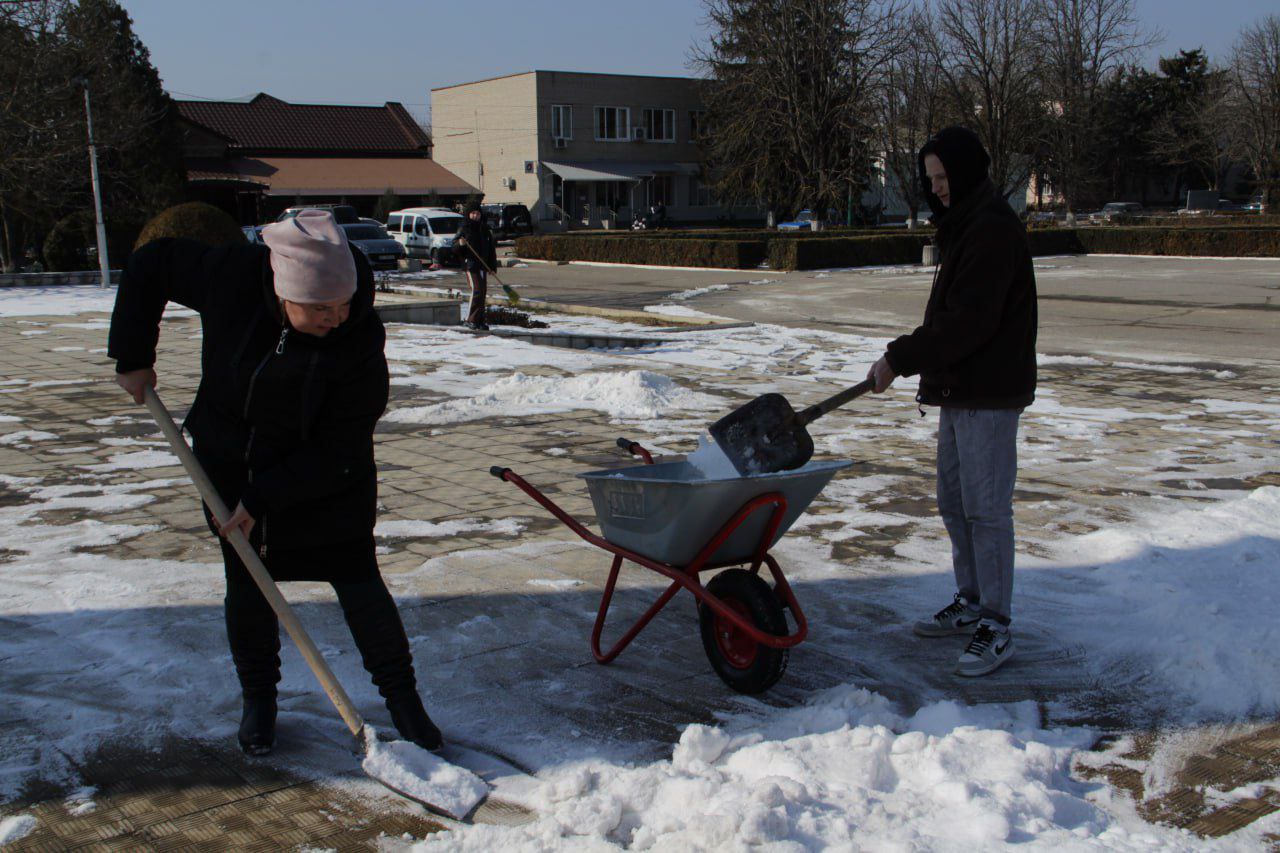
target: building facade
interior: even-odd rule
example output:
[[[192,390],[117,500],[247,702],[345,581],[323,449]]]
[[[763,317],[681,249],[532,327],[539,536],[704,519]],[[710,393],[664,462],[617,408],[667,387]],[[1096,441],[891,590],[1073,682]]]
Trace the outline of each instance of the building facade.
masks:
[[[528,206],[542,231],[573,227],[624,227],[659,204],[669,219],[681,222],[709,222],[763,218],[754,207],[728,207],[717,204],[702,173],[699,134],[706,130],[702,91],[706,82],[695,78],[637,76],[539,70],[433,89],[431,95],[434,160],[483,192],[485,203],[521,203]]]
[[[353,205],[363,216],[372,214],[379,198],[389,189],[399,196],[402,206],[454,203],[476,195],[478,190],[431,159],[431,140],[400,103],[390,102],[381,107],[292,104],[262,93],[247,101],[176,101],[184,142],[188,199],[210,202],[228,211],[244,225],[270,221],[281,211],[296,204],[345,203]]]

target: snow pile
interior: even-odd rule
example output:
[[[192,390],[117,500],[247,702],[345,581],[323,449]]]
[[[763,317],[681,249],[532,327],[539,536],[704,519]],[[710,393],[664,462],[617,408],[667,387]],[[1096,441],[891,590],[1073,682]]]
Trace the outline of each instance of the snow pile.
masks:
[[[970,707],[944,702],[927,706],[908,719],[895,714],[886,698],[847,685],[818,695],[806,706],[779,712],[750,726],[734,720],[722,728],[693,725],[685,729],[669,760],[639,765],[590,762],[559,767],[547,774],[535,823],[516,828],[479,826],[461,828],[426,839],[416,850],[597,849],[607,844],[631,849],[692,850],[770,849],[979,850],[1028,841],[1078,849],[1148,849],[1157,840],[1164,850],[1192,846],[1192,837],[1156,828],[1131,833],[1088,799],[1090,787],[1070,778],[1070,756],[1094,737],[1087,729],[1041,729],[1035,703]]]
[[[1153,697],[1163,708],[1176,696],[1176,710],[1193,718],[1280,713],[1280,624],[1274,615],[1280,611],[1280,487],[1262,487],[1238,499],[1151,515],[1133,524],[1099,531],[1063,542],[1057,550],[1074,567],[1066,571],[1080,580],[1071,601],[1058,600],[1051,618],[1054,633],[1081,643],[1094,663],[1114,684],[1145,683],[1136,693]]]
[[[37,820],[31,815],[18,815],[0,819],[0,845],[5,845],[17,842],[32,832],[37,827]]]
[[[388,413],[383,419],[403,423],[433,424],[456,423],[498,416],[523,416],[585,410],[599,411],[616,419],[652,419],[680,410],[707,410],[719,404],[715,397],[684,388],[668,377],[644,369],[621,372],[591,373],[567,377],[531,376],[518,372],[480,388],[476,396],[419,407],[401,408]]]

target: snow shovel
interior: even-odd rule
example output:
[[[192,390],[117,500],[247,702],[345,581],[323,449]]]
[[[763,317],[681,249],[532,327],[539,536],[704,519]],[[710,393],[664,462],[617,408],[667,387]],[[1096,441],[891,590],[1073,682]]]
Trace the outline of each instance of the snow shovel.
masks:
[[[367,775],[392,790],[437,812],[462,821],[474,813],[488,795],[488,786],[484,780],[465,768],[452,764],[409,742],[396,740],[387,742],[379,741],[376,730],[364,721],[265,568],[258,555],[240,530],[236,529],[229,535],[229,540],[256,583],[365,753],[362,767]],[[146,405],[197,488],[202,498],[221,526],[231,515],[153,388],[147,387],[144,392]]]
[[[813,442],[805,427],[817,418],[871,390],[875,384],[869,379],[800,411],[795,411],[785,397],[777,393],[761,395],[722,418],[710,427],[710,434],[741,476],[747,476],[799,468],[811,459],[814,449]]]
[[[491,269],[478,254],[470,244],[467,242],[464,244],[468,250],[485,269],[491,275],[497,280],[507,297],[508,302],[511,306],[515,306],[519,304],[520,298],[518,292],[501,281],[495,270]]]

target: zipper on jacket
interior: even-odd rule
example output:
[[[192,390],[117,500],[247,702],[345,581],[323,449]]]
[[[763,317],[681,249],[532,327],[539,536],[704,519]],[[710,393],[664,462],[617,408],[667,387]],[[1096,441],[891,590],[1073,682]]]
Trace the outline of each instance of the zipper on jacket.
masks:
[[[286,326],[282,331],[274,353],[269,353],[264,356],[256,367],[250,378],[243,412],[246,419],[249,415],[249,410],[256,380],[273,354],[279,355],[283,353],[286,340],[290,329]],[[251,426],[244,453],[248,482],[252,484],[253,472],[249,463],[252,446],[256,431],[256,426]],[[265,519],[259,521],[261,533],[261,543],[259,547],[259,556],[265,559],[267,551],[265,532]]]

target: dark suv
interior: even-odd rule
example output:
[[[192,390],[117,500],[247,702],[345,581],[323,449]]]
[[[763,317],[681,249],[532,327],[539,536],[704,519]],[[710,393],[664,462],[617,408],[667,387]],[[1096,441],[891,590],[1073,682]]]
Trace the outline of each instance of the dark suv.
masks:
[[[481,204],[482,217],[494,234],[496,239],[502,240],[533,233],[532,218],[527,206],[520,204]]]

